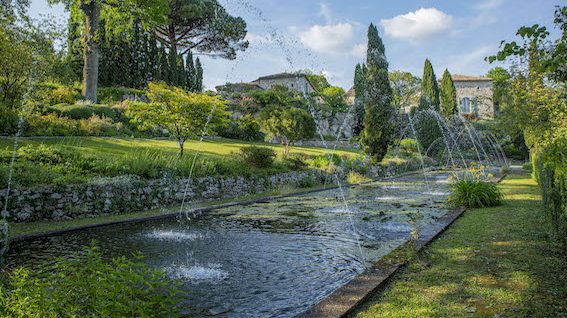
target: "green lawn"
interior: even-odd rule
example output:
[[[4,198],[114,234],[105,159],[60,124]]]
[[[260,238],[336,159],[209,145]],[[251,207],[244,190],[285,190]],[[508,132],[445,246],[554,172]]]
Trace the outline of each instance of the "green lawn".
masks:
[[[206,140],[201,143],[197,141],[188,141],[185,145],[185,156],[180,159],[178,144],[171,140],[135,139],[80,137],[65,137],[63,138],[25,138],[20,141],[17,159],[12,180],[16,186],[27,187],[45,184],[53,184],[64,185],[87,182],[96,177],[113,177],[125,175],[136,175],[146,179],[157,179],[165,176],[182,177],[192,176],[197,177],[218,175],[249,176],[271,175],[292,170],[294,166],[282,159],[283,150],[282,146],[263,143],[249,143],[223,139]],[[245,163],[238,154],[241,148],[252,145],[259,145],[274,149],[278,155],[278,159],[271,167],[257,168]],[[0,140],[0,184],[6,184],[9,177],[9,167],[12,155],[13,139],[5,138]],[[291,153],[302,153],[307,158],[323,155],[329,151],[323,148],[307,147],[294,147]],[[335,154],[353,159],[359,155],[359,151],[338,149]],[[192,166],[194,154],[199,151],[194,170]],[[45,147],[39,147],[42,143]]]
[[[439,238],[415,258],[405,270],[396,276],[387,290],[365,303],[355,316],[360,318],[395,317],[567,317],[567,255],[560,247],[549,240],[540,200],[539,188],[527,174],[517,173],[504,180],[501,185],[506,201],[501,207],[470,210]]]
[[[54,138],[23,138],[20,142],[21,146],[31,144],[61,145],[76,149],[87,154],[128,155],[148,151],[154,151],[158,150],[164,153],[175,155],[180,151],[177,142],[170,140],[136,139],[108,138],[86,137],[66,137],[58,138]],[[279,154],[283,154],[283,146],[262,143],[246,142],[219,138],[214,140],[204,140],[200,146],[199,142],[194,140],[186,142],[185,146],[185,150],[189,155],[198,149],[203,156],[221,156],[239,152],[242,147],[254,145],[269,147],[275,150]],[[308,147],[293,147],[290,153],[302,153],[308,155],[320,155],[328,152],[323,148]],[[8,150],[11,150],[13,146],[13,139],[9,138],[0,139],[0,148]],[[339,155],[356,155],[360,151],[338,149],[335,153]]]

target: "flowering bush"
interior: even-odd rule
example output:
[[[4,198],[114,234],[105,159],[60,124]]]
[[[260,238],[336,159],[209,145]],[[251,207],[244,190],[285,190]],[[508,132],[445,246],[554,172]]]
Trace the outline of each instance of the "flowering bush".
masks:
[[[474,208],[498,206],[502,204],[503,195],[496,184],[488,182],[487,180],[492,177],[492,174],[488,173],[488,167],[472,161],[470,166],[465,172],[463,176],[459,178],[458,174],[454,172],[450,179],[456,180],[452,186],[452,192],[449,198],[449,202],[456,207],[463,206],[467,208]]]

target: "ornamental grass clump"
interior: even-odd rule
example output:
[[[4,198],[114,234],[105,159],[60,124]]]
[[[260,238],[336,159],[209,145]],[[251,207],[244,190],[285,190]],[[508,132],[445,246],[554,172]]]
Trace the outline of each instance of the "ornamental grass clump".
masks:
[[[468,169],[463,177],[454,182],[452,186],[452,193],[448,200],[454,207],[478,208],[498,206],[502,204],[503,195],[497,185],[486,180],[493,176],[486,172],[487,167],[483,166],[477,166],[476,163],[471,163],[471,168]]]

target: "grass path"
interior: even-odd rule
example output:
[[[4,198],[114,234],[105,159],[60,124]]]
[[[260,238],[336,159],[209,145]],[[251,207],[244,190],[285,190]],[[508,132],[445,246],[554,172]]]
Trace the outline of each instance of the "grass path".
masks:
[[[397,275],[387,290],[362,305],[356,314],[357,318],[398,317],[567,317],[567,254],[549,239],[541,206],[539,189],[526,173],[515,173],[502,182],[501,187],[505,195],[506,203],[501,207],[470,210],[438,239],[416,257],[404,271]]]

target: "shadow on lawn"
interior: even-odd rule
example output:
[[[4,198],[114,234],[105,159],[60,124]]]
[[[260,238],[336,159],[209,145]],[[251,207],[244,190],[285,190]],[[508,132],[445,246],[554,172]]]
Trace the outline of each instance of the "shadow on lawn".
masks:
[[[351,315],[361,317],[561,317],[567,317],[567,252],[549,239],[544,213],[539,200],[530,198],[537,193],[537,186],[516,184],[517,179],[503,185],[507,199],[502,207],[470,210],[436,241],[416,257],[407,268],[395,275],[390,286],[384,291],[374,295]]]

